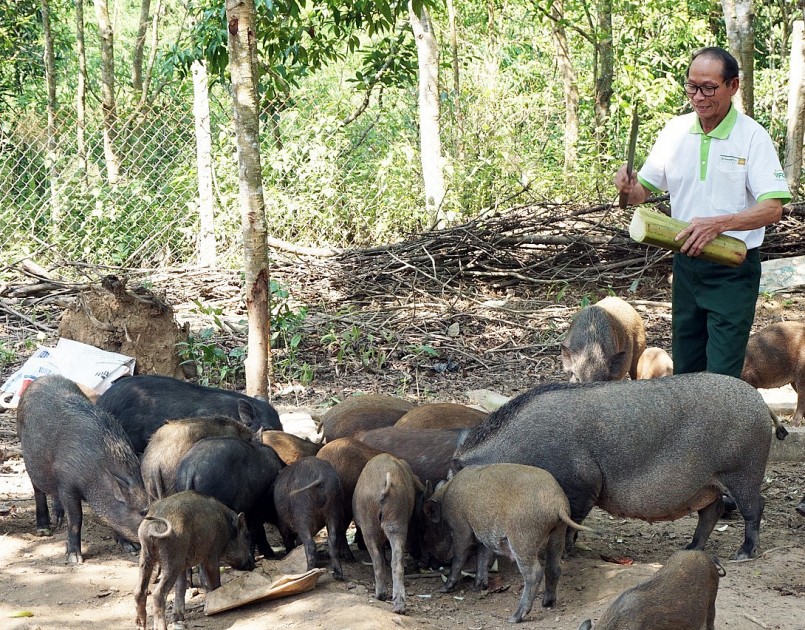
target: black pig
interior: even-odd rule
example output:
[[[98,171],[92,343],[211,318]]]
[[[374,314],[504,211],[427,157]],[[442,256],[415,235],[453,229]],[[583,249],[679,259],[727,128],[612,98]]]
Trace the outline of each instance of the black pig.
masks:
[[[178,490],[194,490],[217,498],[234,511],[245,513],[252,542],[264,556],[270,557],[275,554],[267,542],[263,522],[277,523],[273,497],[274,484],[277,474],[285,465],[273,449],[260,443],[246,441],[233,437],[209,437],[196,442],[181,459],[176,474],[176,485]]]
[[[99,398],[96,404],[116,417],[131,440],[135,453],[142,454],[150,437],[167,419],[212,416],[224,416],[243,422],[253,433],[261,428],[272,429],[282,429],[278,413],[269,403],[237,392],[198,385],[162,375],[138,375],[119,380]]]
[[[316,567],[316,549],[313,537],[323,526],[327,526],[329,553],[334,576],[338,580],[344,580],[339,556],[351,559],[351,550],[339,546],[339,540],[345,540],[335,534],[345,528],[343,492],[338,475],[332,465],[322,459],[313,456],[303,458],[280,471],[274,485],[274,500],[278,516],[279,529],[287,552],[294,548],[296,534],[304,546],[308,571]]]
[[[182,458],[195,443],[207,437],[232,436],[248,441],[253,437],[248,427],[241,423],[226,417],[186,418],[168,421],[154,432],[146,447],[141,460],[141,471],[146,490],[152,500],[162,498],[176,492],[176,472]]]
[[[17,412],[17,431],[27,471],[33,485],[36,505],[36,525],[40,534],[49,535],[51,526],[46,495],[53,495],[58,527],[63,513],[61,506],[66,510],[68,527],[67,542],[67,561],[72,564],[83,563],[81,548],[82,501],[87,502],[98,516],[112,527],[126,543],[125,547],[132,551],[137,540],[137,529],[147,508],[148,502],[140,473],[139,463],[122,428],[112,416],[94,405],[74,382],[60,375],[46,375],[32,382],[22,395]]]

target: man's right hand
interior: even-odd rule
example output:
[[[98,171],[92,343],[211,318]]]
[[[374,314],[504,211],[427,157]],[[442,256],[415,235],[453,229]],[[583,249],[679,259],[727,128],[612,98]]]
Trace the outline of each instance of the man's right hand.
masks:
[[[627,166],[623,165],[616,173],[613,180],[614,185],[620,192],[627,196],[629,205],[638,205],[644,202],[648,195],[648,191],[643,185],[639,183],[636,172],[632,170],[631,177],[627,176]]]

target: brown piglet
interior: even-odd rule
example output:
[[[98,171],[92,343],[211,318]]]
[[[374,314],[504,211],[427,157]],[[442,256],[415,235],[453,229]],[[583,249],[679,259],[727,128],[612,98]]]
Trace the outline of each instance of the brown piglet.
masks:
[[[365,394],[352,396],[330,408],[322,417],[322,431],[325,441],[329,442],[342,437],[351,437],[360,432],[392,425],[406,413],[415,407],[414,403],[394,396],[383,394]]]
[[[639,359],[646,347],[644,322],[638,312],[623,299],[609,295],[595,304],[584,308],[576,315],[561,346],[561,355],[563,367],[571,382],[611,381],[624,379],[627,372],[634,381],[637,377],[637,367]]]
[[[520,464],[497,463],[484,466],[464,467],[448,481],[438,485],[433,495],[426,500],[423,507],[425,524],[424,551],[442,562],[452,557],[450,576],[440,591],[449,592],[455,587],[473,547],[477,542],[477,569],[475,583],[477,589],[487,589],[490,553],[502,554],[515,561],[523,576],[524,586],[518,608],[508,621],[513,623],[520,622],[530,611],[544,574],[545,587],[542,605],[549,608],[555,604],[560,565],[567,527],[579,530],[594,531],[571,521],[569,501],[554,477],[544,469]]]
[[[637,379],[650,379],[673,375],[673,363],[669,354],[664,350],[658,347],[647,347],[640,356],[637,367]]]
[[[654,630],[715,630],[715,605],[719,581],[719,577],[725,574],[723,568],[707,554],[698,550],[682,550],[673,554],[662,568],[651,578],[623,592],[608,608],[594,627],[588,619],[579,626],[579,630],[639,630],[647,628]]]
[[[391,569],[393,613],[405,614],[406,600],[403,558],[409,541],[419,540],[420,536],[413,521],[420,522],[424,487],[412,472],[410,466],[404,461],[386,453],[381,453],[373,458],[365,465],[356,485],[353,497],[353,512],[356,524],[362,531],[367,549],[371,557],[375,580],[375,598],[382,601],[387,598],[388,567],[385,560],[384,549],[387,540],[391,548]]]
[[[748,343],[741,378],[757,388],[773,388],[782,387],[790,383],[799,396],[792,423],[795,427],[801,425],[805,414],[805,322],[795,321],[787,321],[769,325],[750,337]]]

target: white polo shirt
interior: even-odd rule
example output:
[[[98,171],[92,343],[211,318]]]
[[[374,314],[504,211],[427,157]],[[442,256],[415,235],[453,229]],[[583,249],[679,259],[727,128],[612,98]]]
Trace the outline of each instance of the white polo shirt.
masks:
[[[672,217],[687,221],[695,217],[710,217],[737,213],[765,199],[780,198],[784,203],[792,198],[772,140],[764,128],[753,119],[739,112],[732,105],[723,121],[709,134],[705,134],[695,113],[674,117],[661,131],[645,163],[638,173],[638,181],[655,193],[670,192]],[[760,246],[764,238],[765,227],[749,231],[730,231],[724,233],[743,240],[749,249]]]

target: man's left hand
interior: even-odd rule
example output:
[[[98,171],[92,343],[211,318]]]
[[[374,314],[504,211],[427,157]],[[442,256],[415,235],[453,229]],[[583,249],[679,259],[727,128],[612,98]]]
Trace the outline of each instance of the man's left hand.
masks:
[[[689,256],[695,257],[700,255],[705,246],[712,241],[726,229],[724,217],[712,217],[704,218],[698,217],[692,219],[689,225],[682,230],[676,235],[675,240],[680,241],[686,239],[681,248],[680,252]]]

